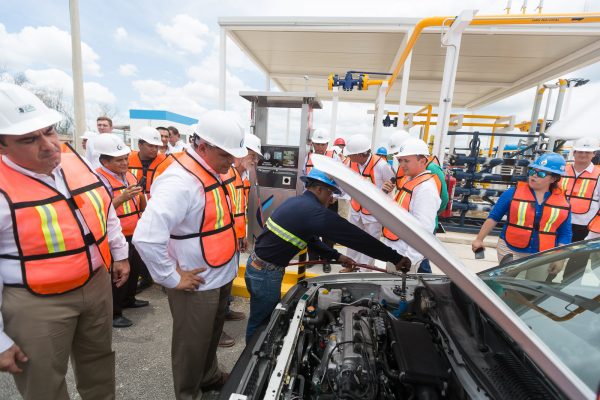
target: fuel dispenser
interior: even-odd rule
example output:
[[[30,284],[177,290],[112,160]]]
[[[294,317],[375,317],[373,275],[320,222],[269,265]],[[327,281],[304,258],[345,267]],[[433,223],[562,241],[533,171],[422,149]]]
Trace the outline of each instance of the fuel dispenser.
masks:
[[[304,189],[304,183],[298,178],[302,175],[307,152],[307,142],[311,129],[312,113],[314,109],[322,109],[322,104],[316,97],[316,93],[306,92],[240,92],[240,96],[252,103],[251,111],[252,119],[251,125],[253,133],[261,139],[263,157],[259,162],[254,175],[251,171],[251,187],[248,205],[248,241],[252,244],[257,236],[262,232],[264,223],[275,209],[286,199],[301,194]],[[268,112],[270,108],[301,109],[299,133],[290,137],[296,137],[294,145],[276,145],[272,143],[268,130]]]

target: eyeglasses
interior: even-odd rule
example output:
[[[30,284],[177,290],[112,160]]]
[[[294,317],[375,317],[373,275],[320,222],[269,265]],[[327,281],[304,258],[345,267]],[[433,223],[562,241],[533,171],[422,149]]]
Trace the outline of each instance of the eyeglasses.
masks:
[[[537,175],[537,177],[542,178],[544,178],[549,175],[549,172],[532,169],[530,169],[528,175],[531,176]]]

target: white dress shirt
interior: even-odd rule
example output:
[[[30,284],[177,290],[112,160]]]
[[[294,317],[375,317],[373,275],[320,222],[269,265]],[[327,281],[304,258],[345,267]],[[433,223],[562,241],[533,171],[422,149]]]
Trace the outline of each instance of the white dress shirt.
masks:
[[[18,256],[18,252],[13,231],[13,224],[9,207],[6,198],[0,195],[0,254]],[[109,209],[109,214],[107,220],[107,235],[111,252],[114,260],[123,260],[128,258],[128,245],[122,233],[120,222],[112,205]],[[9,167],[23,174],[37,179],[58,191],[67,198],[71,197],[61,173],[60,165],[52,171],[52,176],[32,172],[14,163],[7,156],[2,156],[2,161]],[[2,291],[4,284],[23,284],[20,261],[16,260],[0,258],[0,306],[2,297]],[[4,333],[2,318],[0,314],[0,352],[6,351],[14,342]],[[90,252],[94,269],[101,268],[104,264],[96,244],[90,246]],[[80,212],[76,211],[77,217],[81,223],[85,234],[90,233]]]
[[[599,208],[600,190],[600,182],[597,182],[595,189],[592,195],[592,200],[589,211],[584,214],[579,214],[571,213],[571,225],[583,225],[587,226],[591,220],[597,213]],[[577,178],[584,172],[592,173],[594,169],[595,165],[590,163],[586,169],[582,171],[574,171]]]
[[[207,270],[199,274],[206,281],[197,288],[201,291],[223,287],[234,279],[238,268],[238,258],[236,254],[229,263],[219,268],[209,267],[204,260],[199,237],[180,240],[171,240],[169,235],[186,235],[199,232],[205,205],[204,189],[200,181],[177,163],[173,163],[167,170],[156,179],[151,188],[151,197],[133,235],[133,243],[147,266],[154,280],[167,288],[174,288],[180,283],[180,276],[176,269],[177,263],[182,270],[188,271],[204,266]],[[187,152],[198,161],[210,172],[217,177],[220,176],[193,150]]]
[[[175,145],[173,145],[169,142],[167,146],[168,147],[166,153],[167,154],[172,154],[180,152],[182,152],[185,150],[192,150],[191,146],[181,140],[178,140]]]
[[[415,217],[421,224],[423,228],[429,232],[433,233],[436,228],[436,220],[437,212],[441,204],[441,199],[438,192],[437,187],[433,179],[430,179],[418,185],[417,185],[413,191],[409,207],[409,213]],[[410,258],[412,265],[415,265],[425,257],[402,240],[394,241],[390,241],[384,237],[383,242],[398,252],[398,253]]]
[[[390,180],[395,175],[391,167],[385,160],[381,160],[374,166],[375,187],[376,185],[380,190],[385,182]],[[377,219],[372,215],[366,215],[361,212],[357,212],[351,206],[350,211],[350,217],[355,220],[360,219],[364,224],[373,223],[378,223]],[[361,174],[369,163],[373,155],[371,154],[368,159],[363,165],[359,164],[359,170]]]

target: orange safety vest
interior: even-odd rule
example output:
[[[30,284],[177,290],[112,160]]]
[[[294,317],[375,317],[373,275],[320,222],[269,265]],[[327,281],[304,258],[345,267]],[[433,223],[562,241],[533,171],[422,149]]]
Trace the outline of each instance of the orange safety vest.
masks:
[[[349,167],[353,170],[359,174],[365,179],[371,180],[371,183],[375,184],[375,175],[374,168],[379,162],[383,162],[387,163],[386,159],[380,156],[372,154],[367,164],[361,174],[358,163],[349,161]],[[371,213],[360,205],[355,199],[351,199],[351,206],[353,210],[357,212],[361,212],[365,215],[371,215]]]
[[[140,211],[137,203],[134,198],[132,198],[124,202],[115,209],[118,218],[119,218],[123,234],[127,237],[131,237],[133,234],[136,226],[140,217]],[[126,186],[112,175],[99,167],[96,171],[107,179],[113,191],[113,199],[119,196],[129,187],[137,184],[136,178],[130,172],[126,172],[127,186]]]
[[[399,204],[398,205],[408,211],[410,211],[410,205],[413,193],[416,187],[424,182],[428,181],[430,179],[434,179],[435,175],[428,171],[410,180],[405,175],[400,181],[400,188],[395,197],[395,201]],[[400,238],[388,229],[384,227],[383,230],[383,236],[392,241],[398,241]]]
[[[305,167],[305,169],[307,176],[310,171],[311,171],[314,166],[312,163],[311,157],[313,153],[314,152],[309,152],[307,157],[307,161]],[[335,153],[334,152],[333,150],[327,150],[325,154],[325,156],[329,157],[330,158],[334,158]]]
[[[241,176],[235,167],[231,166],[227,174],[221,174],[220,177],[223,184],[226,188],[229,196],[233,203],[233,210],[234,224],[237,238],[246,238],[246,212],[247,200],[244,182],[241,178]]]
[[[596,233],[600,233],[600,209],[597,214],[592,219],[589,223],[588,226],[588,230]]]
[[[529,186],[526,182],[518,182],[514,195],[509,207],[507,222],[507,228],[505,234],[505,241],[510,245],[519,249],[524,249],[529,246],[534,230],[538,230],[539,236],[539,252],[556,247],[556,242],[557,230],[563,222],[567,220],[570,210],[570,206],[563,192],[559,189],[555,190],[547,199],[543,205],[542,217],[536,227],[535,220],[535,210],[536,200]]]
[[[404,174],[403,170],[399,167],[396,172],[396,187],[399,191],[401,187],[400,185],[401,181],[404,176]],[[441,194],[442,185],[440,180],[438,176],[435,174],[433,174],[434,180],[436,184],[436,186],[438,190],[438,194]],[[439,166],[440,165],[439,161],[436,156],[428,156],[428,161],[427,166],[429,166],[432,162],[438,165]]]
[[[153,173],[151,177],[151,184],[150,182],[151,186],[157,178],[173,163],[174,159],[174,155],[169,154],[166,157],[156,168]]]
[[[144,176],[143,171],[143,167],[139,155],[139,151],[132,151],[129,156],[129,168],[130,172],[134,175],[138,182],[141,182],[143,177],[145,178],[145,186],[143,190],[145,194],[149,194],[151,185],[153,178],[154,173],[159,164],[160,164],[165,160],[166,156],[165,154],[157,154],[157,157],[152,161],[147,170],[145,176]]]
[[[204,188],[205,205],[198,232],[180,236],[170,235],[171,239],[181,240],[199,237],[204,260],[209,267],[217,268],[226,264],[234,257],[237,247],[237,242],[233,217],[229,203],[227,189],[213,174],[208,171],[196,160],[185,151],[172,157],[173,159],[187,171],[199,180]]]
[[[35,295],[55,295],[71,291],[84,286],[94,273],[89,245],[97,245],[107,271],[112,261],[107,235],[107,220],[111,199],[107,190],[100,180],[77,154],[69,147],[62,157],[60,166],[68,190],[72,197],[68,198],[55,189],[35,178],[23,174],[9,167],[0,160],[0,194],[6,198],[11,212],[13,232],[19,255],[14,258],[20,261],[24,286]],[[86,235],[83,226],[76,215],[78,210],[89,231]],[[0,254],[0,258],[12,258],[14,257]]]
[[[589,211],[593,199],[593,195],[600,176],[600,167],[595,165],[592,172],[585,171],[577,177],[576,176],[573,164],[569,163],[567,166],[565,174],[560,181],[559,186],[565,194],[571,205],[571,211],[575,214],[584,214]]]

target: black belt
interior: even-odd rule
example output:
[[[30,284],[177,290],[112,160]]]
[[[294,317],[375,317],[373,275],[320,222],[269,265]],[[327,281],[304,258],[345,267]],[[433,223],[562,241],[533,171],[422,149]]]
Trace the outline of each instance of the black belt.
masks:
[[[250,258],[252,258],[252,262],[250,264],[252,267],[258,270],[265,270],[269,271],[280,270],[284,270],[285,268],[263,260],[259,257],[257,256],[255,252],[251,252]]]

